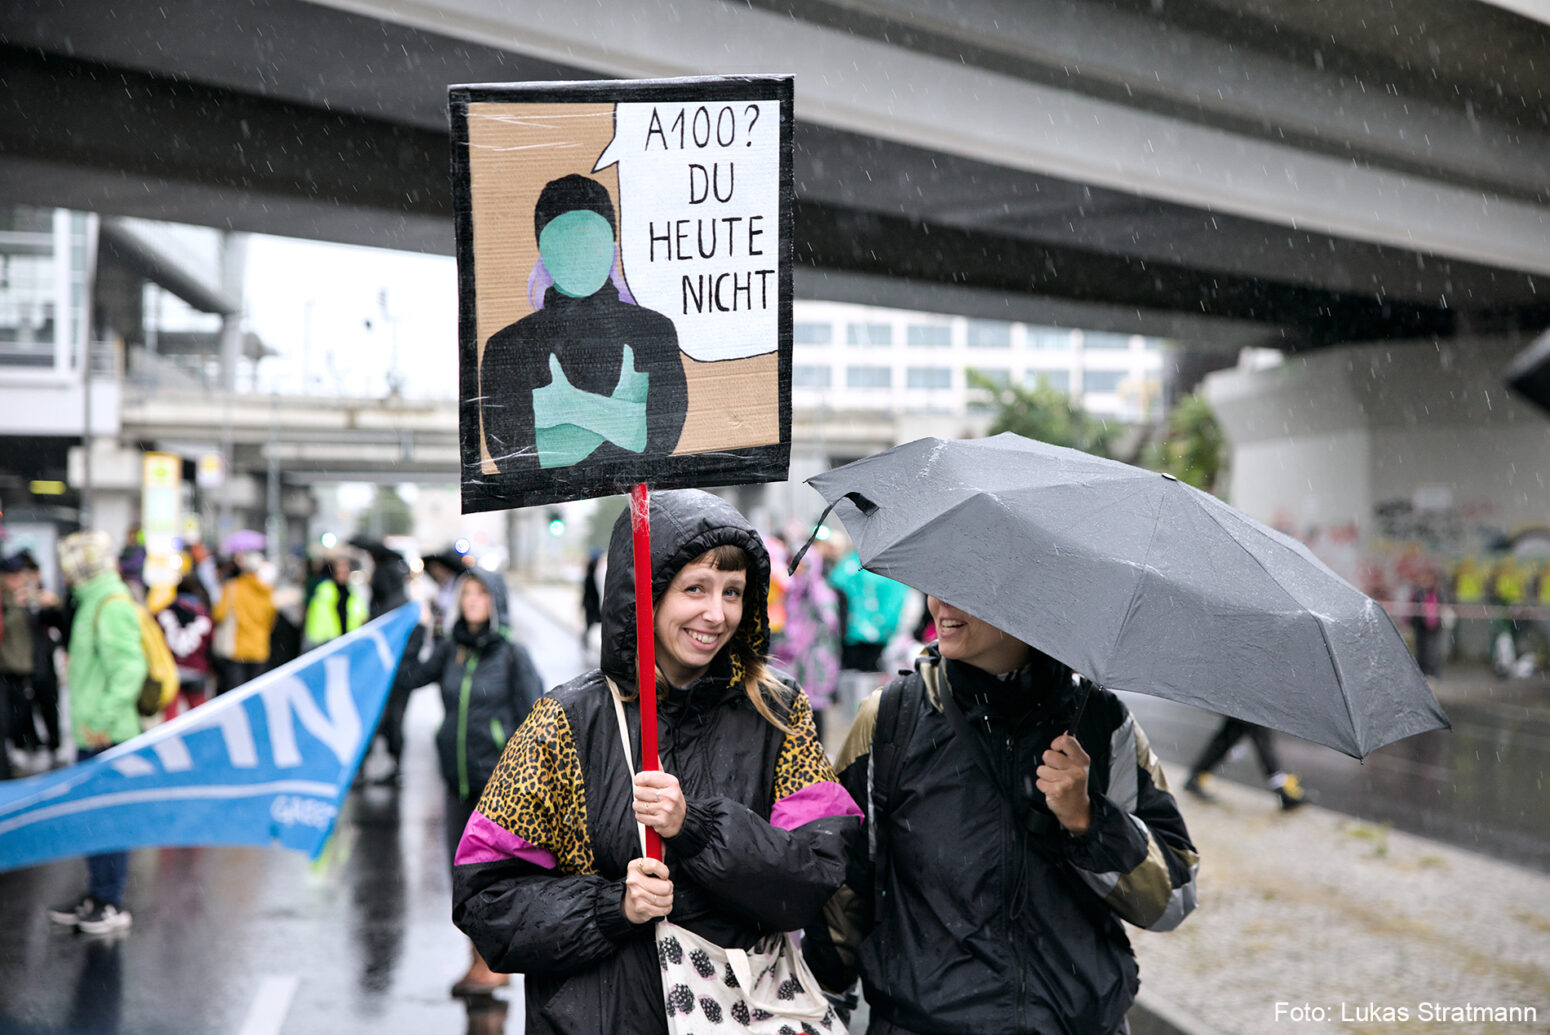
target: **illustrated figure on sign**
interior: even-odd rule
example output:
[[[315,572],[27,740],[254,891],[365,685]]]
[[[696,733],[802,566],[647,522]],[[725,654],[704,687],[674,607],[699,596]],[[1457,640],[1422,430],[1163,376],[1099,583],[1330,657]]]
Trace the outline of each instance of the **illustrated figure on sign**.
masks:
[[[670,454],[678,444],[687,407],[686,381],[676,329],[669,318],[635,303],[619,271],[614,207],[606,187],[589,177],[573,174],[548,182],[535,204],[534,225],[540,258],[528,283],[529,298],[536,311],[490,336],[480,364],[481,415],[486,447],[501,472],[568,467],[586,459],[594,463]]]

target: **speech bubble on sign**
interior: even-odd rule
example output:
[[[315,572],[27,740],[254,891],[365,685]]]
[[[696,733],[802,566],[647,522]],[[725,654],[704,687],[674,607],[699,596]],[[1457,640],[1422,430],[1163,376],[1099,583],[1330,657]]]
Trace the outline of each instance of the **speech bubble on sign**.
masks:
[[[774,99],[694,102],[629,102],[616,105],[614,136],[592,171],[618,164],[620,249],[625,280],[637,303],[668,316],[677,327],[680,348],[695,360],[712,361],[744,358],[772,352],[778,347],[779,230],[781,151],[780,102]]]

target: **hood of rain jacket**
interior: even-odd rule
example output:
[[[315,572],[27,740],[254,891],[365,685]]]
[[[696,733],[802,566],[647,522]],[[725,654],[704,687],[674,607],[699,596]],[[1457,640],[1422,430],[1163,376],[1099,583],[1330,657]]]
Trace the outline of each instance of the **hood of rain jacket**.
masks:
[[[614,529],[604,601],[604,668],[584,674],[543,697],[506,749],[464,834],[454,865],[454,918],[496,970],[524,973],[528,1032],[665,1034],[666,1011],[652,923],[632,925],[621,910],[627,864],[642,853],[631,806],[632,784],[606,671],[625,696],[626,735],[638,766],[641,715],[634,691],[634,604],[629,523],[627,514]],[[651,495],[653,588],[659,594],[682,566],[713,546],[736,544],[751,558],[744,619],[728,648],[689,686],[660,692],[658,719],[662,767],[680,780],[687,805],[682,831],[664,844],[675,893],[672,920],[719,944],[749,947],[763,934],[796,929],[815,918],[843,877],[844,839],[856,832],[860,810],[837,782],[817,736],[805,694],[790,686],[770,706],[791,732],[775,727],[755,710],[735,673],[767,643],[768,558],[752,526],[728,504],[704,492],[684,491]]]
[[[697,489],[650,493],[650,524],[653,601],[658,600],[681,568],[715,546],[732,545],[741,548],[749,558],[742,624],[725,651],[745,665],[753,656],[765,658],[769,646],[768,593],[771,562],[761,538],[745,517],[726,501]],[[601,665],[603,672],[633,684],[636,677],[636,624],[633,550],[629,510],[617,519],[610,541],[603,599]]]

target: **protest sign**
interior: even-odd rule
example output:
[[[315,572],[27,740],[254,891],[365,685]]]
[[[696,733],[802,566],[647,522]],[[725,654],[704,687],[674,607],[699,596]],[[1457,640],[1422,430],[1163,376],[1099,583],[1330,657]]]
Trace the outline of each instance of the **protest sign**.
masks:
[[[787,474],[790,435],[792,82],[789,78],[750,76],[651,81],[469,85],[450,88],[460,307],[461,480],[465,513],[534,505],[629,491],[637,483],[666,488],[782,480]]]

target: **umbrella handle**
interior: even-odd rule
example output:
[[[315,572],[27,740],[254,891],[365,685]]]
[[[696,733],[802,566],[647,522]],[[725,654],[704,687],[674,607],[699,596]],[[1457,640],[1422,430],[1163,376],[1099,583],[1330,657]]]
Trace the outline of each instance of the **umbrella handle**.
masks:
[[[870,515],[878,509],[876,504],[860,492],[851,492],[838,497],[823,510],[815,524],[812,532],[802,546],[793,557],[788,566],[788,575],[794,575],[802,559],[813,543],[824,521],[840,500],[849,500],[865,515]]]
[[[1092,688],[1095,684],[1085,678],[1080,681],[1081,692],[1076,711],[1070,722],[1069,735],[1076,737],[1075,731],[1085,710]]]

